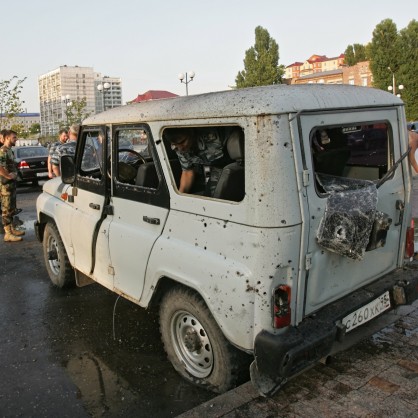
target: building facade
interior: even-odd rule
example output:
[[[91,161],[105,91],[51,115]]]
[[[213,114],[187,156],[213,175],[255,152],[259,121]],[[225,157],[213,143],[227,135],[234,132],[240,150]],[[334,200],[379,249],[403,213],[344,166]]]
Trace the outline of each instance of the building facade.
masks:
[[[95,108],[95,113],[99,113],[114,107],[122,106],[122,83],[120,78],[115,77],[103,76],[99,73],[95,73],[95,89],[96,93]]]
[[[353,66],[347,66],[344,62],[344,55],[333,58],[327,58],[326,56],[314,55],[304,62],[296,62],[286,67],[285,70],[284,81],[289,84],[305,84],[309,83],[332,84],[347,84],[365,86],[372,86],[373,82],[372,75],[369,66],[369,61],[360,62]]]
[[[40,124],[40,113],[20,113],[11,118],[7,118],[5,114],[0,114],[1,122],[1,129],[10,129],[14,126],[19,126],[24,133],[24,131],[29,132],[31,129],[33,124]]]
[[[92,114],[100,112],[105,108],[120,106],[122,102],[121,80],[119,78],[107,77],[102,77],[100,73],[96,73],[92,67],[69,66],[65,65],[40,76],[38,80],[40,108],[40,114],[41,136],[56,135],[60,128],[67,125],[66,114],[66,107],[71,105],[73,100],[86,100],[86,106],[84,110],[85,114]],[[103,79],[112,79],[111,86],[116,85],[103,93],[97,89],[98,85],[103,84]]]

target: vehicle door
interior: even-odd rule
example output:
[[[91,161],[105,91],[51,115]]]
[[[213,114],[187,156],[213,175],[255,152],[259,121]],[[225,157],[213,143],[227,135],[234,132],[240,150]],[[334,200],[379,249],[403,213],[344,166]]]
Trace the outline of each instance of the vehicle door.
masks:
[[[293,121],[292,130],[295,137],[299,135],[303,152],[305,202],[304,206],[305,230],[306,275],[304,285],[299,293],[299,301],[305,307],[304,316],[312,313],[331,301],[336,300],[397,267],[402,221],[402,205],[405,199],[402,165],[379,187],[373,191],[374,187],[400,157],[401,151],[399,140],[398,117],[396,110],[371,110],[352,112],[336,112],[329,114],[303,113]],[[385,240],[376,240],[375,247],[362,252],[370,243],[371,232],[366,232],[379,212],[388,229]],[[356,209],[354,222],[346,216]],[[351,247],[352,240],[363,244]],[[342,251],[340,244],[346,245]]]
[[[72,249],[74,253],[75,266],[78,270],[110,288],[113,286],[113,278],[107,271],[109,256],[107,238],[106,203],[109,198],[109,181],[106,175],[105,163],[107,148],[102,145],[108,140],[109,130],[104,127],[84,127],[78,139],[76,154],[76,176],[71,198],[68,202],[73,205],[74,209],[69,220],[71,224],[71,235]]]
[[[113,213],[109,228],[109,247],[112,273],[114,277],[114,289],[132,300],[139,301],[142,292],[148,259],[155,242],[162,232],[168,214],[169,202],[169,196],[150,131],[146,125],[124,126],[113,127],[112,172],[112,186],[111,205]]]

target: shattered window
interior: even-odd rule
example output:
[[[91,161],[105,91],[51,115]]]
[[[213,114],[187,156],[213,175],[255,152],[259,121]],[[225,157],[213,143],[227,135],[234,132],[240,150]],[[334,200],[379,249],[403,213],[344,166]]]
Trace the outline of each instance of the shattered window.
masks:
[[[139,186],[150,189],[158,189],[160,181],[154,159],[150,152],[149,137],[148,132],[145,128],[139,127],[128,127],[126,128],[121,128],[116,131],[117,159],[116,174],[116,178],[119,183],[128,184],[135,186]]]
[[[315,173],[320,173],[329,175],[354,179],[369,180],[375,181],[381,179],[386,173],[390,167],[391,160],[389,134],[389,127],[387,123],[373,123],[365,125],[351,125],[322,127],[314,129],[311,134],[311,143],[313,162]]]
[[[385,123],[373,123],[368,125],[323,127],[313,130],[311,137],[312,155],[315,173],[315,182],[318,192],[327,198],[324,214],[322,218],[316,235],[318,244],[325,249],[355,260],[361,260],[366,252],[384,245],[387,231],[392,221],[387,215],[377,210],[377,189],[379,185],[378,180],[382,179],[391,167],[392,163],[391,149],[389,139],[389,126]],[[378,235],[379,239],[374,240],[370,238],[372,234]]]
[[[99,130],[89,131],[83,133],[83,137],[82,146],[83,147],[81,164],[80,171],[80,176],[88,177],[100,181],[103,176],[103,157],[101,151],[101,145],[105,137],[104,133],[100,128]]]

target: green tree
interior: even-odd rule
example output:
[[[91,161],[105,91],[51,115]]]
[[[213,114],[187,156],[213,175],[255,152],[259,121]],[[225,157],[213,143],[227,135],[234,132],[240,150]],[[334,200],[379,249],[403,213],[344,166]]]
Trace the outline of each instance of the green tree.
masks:
[[[61,123],[60,128],[66,126],[70,126],[74,124],[81,124],[82,121],[94,112],[87,112],[86,110],[87,104],[87,100],[85,96],[81,99],[72,100],[70,104],[65,108],[66,123]]]
[[[239,88],[277,84],[281,84],[284,71],[283,66],[278,66],[279,56],[279,48],[277,42],[270,36],[268,31],[259,25],[255,30],[255,45],[246,51],[244,62],[244,70],[239,72],[235,80],[237,89]]]
[[[31,135],[36,135],[40,133],[41,129],[40,124],[38,123],[34,123],[32,124],[31,125],[29,131]]]
[[[390,19],[386,19],[377,25],[373,32],[372,40],[368,49],[370,56],[370,68],[373,75],[373,83],[375,87],[386,90],[388,86],[392,85],[392,75],[397,73],[401,64],[401,54],[399,42],[400,41],[395,23]]]
[[[405,88],[401,91],[402,99],[405,103],[406,116],[408,120],[418,120],[418,62],[416,53],[418,50],[418,23],[416,20],[412,20],[405,29],[401,30],[399,34],[399,45],[401,57],[400,65],[397,73],[396,74],[396,83],[398,87],[401,83]]]
[[[16,123],[11,125],[10,129],[16,132],[19,139],[20,138],[27,138],[28,134],[25,130],[24,127],[25,126],[21,123]]]
[[[20,99],[20,95],[23,87],[23,83],[27,78],[20,79],[16,76],[14,76],[7,80],[0,80],[0,129],[6,128],[4,127],[9,124],[10,120],[14,118],[16,114],[23,112],[23,103],[25,102]]]
[[[344,55],[345,64],[349,66],[353,66],[359,62],[364,61],[368,59],[367,56],[366,48],[364,45],[360,44],[352,44],[354,45],[349,45],[346,49]]]

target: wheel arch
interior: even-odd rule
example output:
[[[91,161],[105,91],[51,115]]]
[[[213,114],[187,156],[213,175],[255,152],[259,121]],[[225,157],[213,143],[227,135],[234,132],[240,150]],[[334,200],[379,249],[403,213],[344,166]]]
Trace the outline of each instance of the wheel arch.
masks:
[[[35,228],[36,234],[38,241],[42,243],[43,242],[45,229],[48,222],[52,222],[55,226],[56,224],[54,220],[51,216],[50,216],[42,212],[41,211],[38,215],[38,221],[35,222]]]

